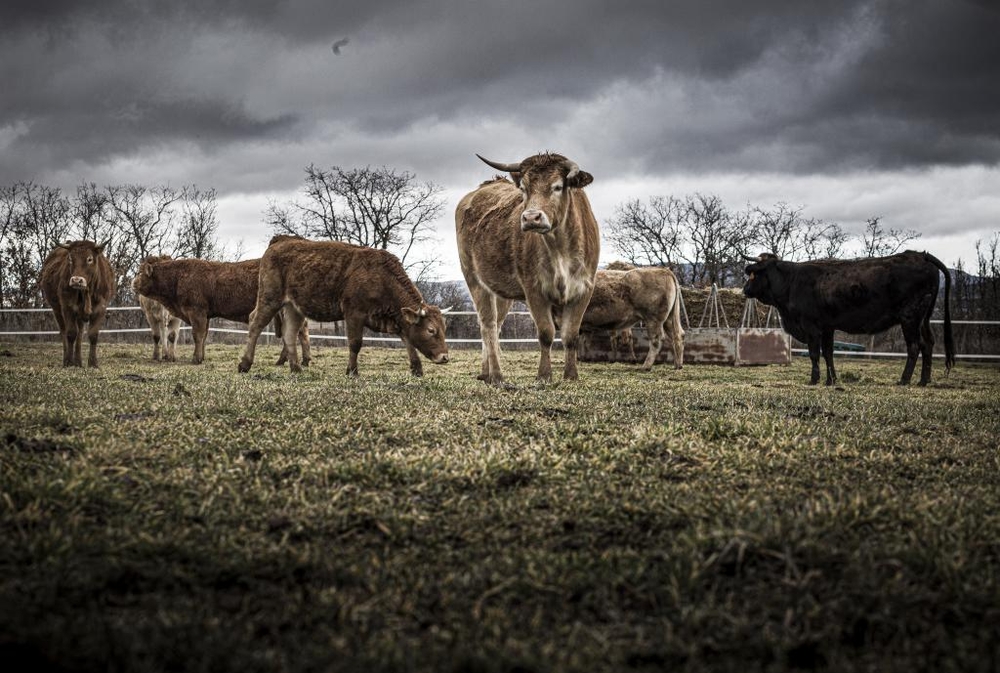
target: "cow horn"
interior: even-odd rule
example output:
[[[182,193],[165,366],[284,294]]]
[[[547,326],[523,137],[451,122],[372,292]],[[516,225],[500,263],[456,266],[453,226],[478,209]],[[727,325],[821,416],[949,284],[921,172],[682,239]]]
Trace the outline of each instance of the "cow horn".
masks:
[[[485,158],[477,153],[476,156],[489,166],[503,172],[512,173],[521,171],[520,163],[503,164],[501,163],[492,161]]]
[[[448,307],[440,309],[440,312],[443,314],[441,315],[446,314],[450,312],[453,308],[453,306],[448,306]]]
[[[755,263],[761,261],[757,258],[751,257],[744,254],[742,256],[744,260],[751,263]]]
[[[578,164],[572,161],[567,159],[564,164],[567,170],[566,180],[570,180],[574,178],[580,171]]]
[[[111,237],[107,238],[104,242],[97,246],[97,249],[102,252],[103,252],[106,247],[111,243]]]
[[[62,248],[68,250],[70,249],[69,241],[65,243],[57,243],[56,248]]]

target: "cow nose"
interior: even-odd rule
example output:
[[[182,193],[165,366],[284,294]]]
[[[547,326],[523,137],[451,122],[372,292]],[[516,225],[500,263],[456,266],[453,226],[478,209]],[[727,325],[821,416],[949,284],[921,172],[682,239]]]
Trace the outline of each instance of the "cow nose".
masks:
[[[530,209],[522,212],[521,219],[521,227],[522,231],[537,231],[542,232],[547,231],[551,228],[549,220],[543,211],[536,209]]]
[[[449,362],[449,358],[447,354],[442,353],[438,355],[435,359],[435,364],[445,364]]]
[[[543,213],[539,210],[525,210],[522,215],[522,221],[524,224],[535,225],[540,225],[542,222]]]
[[[70,277],[69,283],[71,288],[80,289],[86,289],[87,285],[87,282],[85,278],[77,276]]]

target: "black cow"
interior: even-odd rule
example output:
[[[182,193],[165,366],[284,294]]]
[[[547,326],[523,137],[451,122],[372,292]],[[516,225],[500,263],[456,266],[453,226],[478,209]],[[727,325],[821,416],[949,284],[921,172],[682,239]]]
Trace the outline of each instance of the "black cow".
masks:
[[[777,308],[785,330],[808,347],[812,365],[810,385],[819,382],[819,357],[821,350],[827,367],[826,385],[835,384],[836,376],[833,361],[833,338],[835,330],[858,334],[873,334],[901,324],[907,347],[907,359],[899,385],[910,384],[918,352],[922,354],[921,387],[930,381],[933,340],[929,322],[936,302],[939,286],[939,271],[945,274],[944,333],[947,371],[954,365],[954,347],[949,306],[951,280],[948,270],[937,258],[925,252],[908,251],[887,257],[853,260],[827,260],[798,263],[783,261],[771,254],[763,254],[745,269],[748,279],[743,290],[745,295]]]

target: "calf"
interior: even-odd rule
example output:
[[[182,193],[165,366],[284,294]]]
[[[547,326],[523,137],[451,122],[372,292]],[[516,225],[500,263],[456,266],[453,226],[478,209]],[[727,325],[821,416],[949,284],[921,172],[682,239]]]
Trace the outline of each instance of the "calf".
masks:
[[[907,358],[899,385],[910,384],[918,353],[922,355],[921,386],[930,382],[934,339],[929,326],[939,288],[939,272],[943,272],[945,279],[944,315],[945,367],[949,372],[955,359],[949,304],[951,280],[947,268],[935,257],[925,252],[907,251],[893,256],[854,260],[827,260],[798,263],[783,261],[773,254],[763,254],[745,269],[748,279],[743,290],[745,295],[777,308],[785,331],[808,346],[812,366],[810,384],[817,384],[820,377],[818,360],[822,351],[827,371],[826,385],[837,383],[833,360],[833,338],[835,330],[858,334],[873,334],[900,324],[907,347]]]
[[[486,182],[462,198],[456,209],[456,230],[461,267],[479,316],[483,352],[480,379],[497,386],[503,382],[499,361],[499,329],[513,301],[525,300],[536,327],[541,351],[537,375],[539,381],[551,381],[551,348],[555,334],[554,312],[561,313],[561,335],[566,357],[563,374],[564,380],[577,380],[577,348],[581,320],[592,295],[600,248],[599,229],[583,189],[594,179],[574,162],[559,154],[539,154],[509,165],[480,158],[491,167],[509,173],[513,181],[502,178]]]
[[[63,366],[82,366],[82,344],[81,333],[84,321],[89,323],[87,331],[90,347],[88,361],[90,367],[98,368],[97,347],[99,333],[104,321],[108,305],[116,290],[115,277],[110,264],[103,253],[106,243],[100,245],[85,240],[60,244],[49,254],[43,264],[40,275],[40,285],[46,301],[53,309],[63,343]]]
[[[631,328],[641,321],[646,325],[650,346],[642,368],[649,371],[657,359],[664,339],[669,335],[673,347],[674,367],[679,370],[683,364],[683,333],[680,317],[680,289],[673,272],[666,267],[644,267],[625,270],[599,270],[596,275],[593,295],[582,320],[581,331],[613,330],[620,341],[623,334],[631,335]]]
[[[445,340],[445,325],[441,309],[424,303],[420,292],[407,276],[399,259],[387,251],[330,241],[312,241],[296,237],[275,236],[260,261],[260,281],[256,304],[252,313],[246,349],[237,369],[247,373],[253,364],[256,342],[264,326],[280,311],[284,314],[289,367],[293,372],[300,370],[294,343],[290,338],[307,317],[321,322],[345,320],[350,353],[347,375],[358,376],[357,358],[362,345],[364,328],[399,335],[407,348],[412,375],[422,376],[422,365],[417,351],[438,365],[448,362],[448,349]]]
[[[248,323],[256,301],[260,263],[259,259],[236,262],[219,262],[200,259],[172,259],[168,256],[151,256],[144,260],[132,285],[139,294],[158,301],[171,313],[191,325],[195,346],[193,364],[203,363],[205,343],[210,319],[216,317]],[[291,336],[300,340],[303,350],[303,364],[308,364],[310,357],[307,325],[303,322]],[[277,334],[283,334],[279,316],[275,326]],[[285,342],[279,364],[283,363],[288,346]]]
[[[175,346],[178,335],[180,319],[172,315],[161,303],[138,293],[139,302],[144,314],[151,329],[154,344],[153,361],[160,361],[161,341],[163,345],[163,361],[175,361]]]

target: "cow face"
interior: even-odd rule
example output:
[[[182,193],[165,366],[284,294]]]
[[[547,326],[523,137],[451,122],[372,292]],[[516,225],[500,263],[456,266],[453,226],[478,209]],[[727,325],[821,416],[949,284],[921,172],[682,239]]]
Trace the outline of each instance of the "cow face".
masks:
[[[448,349],[445,339],[445,323],[441,309],[437,307],[423,303],[419,306],[402,308],[403,337],[406,342],[410,344],[435,364],[444,364],[448,362]]]
[[[744,295],[749,298],[755,298],[766,304],[773,305],[775,288],[772,283],[772,279],[776,277],[778,257],[768,254],[762,254],[757,261],[744,268],[748,278],[743,289]]]
[[[570,199],[570,190],[584,187],[593,181],[593,175],[579,169],[576,163],[561,155],[545,153],[526,158],[518,164],[499,164],[479,157],[492,167],[509,172],[521,192],[523,207],[520,219],[521,231],[546,234],[563,221]]]
[[[68,283],[69,289],[85,292],[94,287],[100,272],[99,260],[107,243],[103,243],[99,245],[89,241],[77,241],[58,246],[67,250],[66,260],[70,268]]]
[[[139,270],[132,283],[133,290],[137,293],[143,295],[148,295],[154,291],[156,281],[155,272],[156,262],[170,259],[169,256],[151,256],[144,259],[140,266]]]

